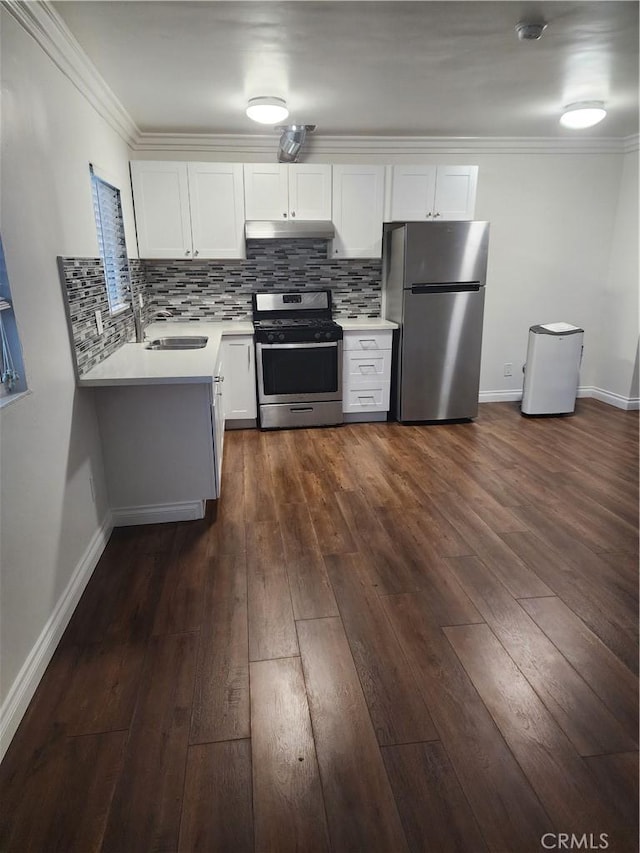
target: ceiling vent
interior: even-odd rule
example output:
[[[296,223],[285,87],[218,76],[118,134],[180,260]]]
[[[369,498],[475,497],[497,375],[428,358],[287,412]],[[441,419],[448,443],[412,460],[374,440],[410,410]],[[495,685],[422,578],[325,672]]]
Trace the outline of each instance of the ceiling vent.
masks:
[[[280,163],[293,163],[297,162],[302,146],[308,133],[312,132],[316,129],[316,125],[297,125],[296,124],[279,126],[274,129],[282,132],[280,140],[277,158]]]
[[[539,40],[547,26],[546,22],[539,22],[535,23],[529,22],[520,22],[515,27],[519,40],[524,41],[535,40]]]

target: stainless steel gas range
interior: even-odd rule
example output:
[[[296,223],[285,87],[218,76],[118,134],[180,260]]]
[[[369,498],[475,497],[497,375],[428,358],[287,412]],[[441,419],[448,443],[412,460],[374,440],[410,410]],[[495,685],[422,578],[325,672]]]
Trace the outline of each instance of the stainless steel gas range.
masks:
[[[253,295],[253,318],[255,333],[259,413],[260,427],[267,428],[318,426],[343,423],[342,402],[342,328],[331,319],[331,291],[316,291],[257,293]]]

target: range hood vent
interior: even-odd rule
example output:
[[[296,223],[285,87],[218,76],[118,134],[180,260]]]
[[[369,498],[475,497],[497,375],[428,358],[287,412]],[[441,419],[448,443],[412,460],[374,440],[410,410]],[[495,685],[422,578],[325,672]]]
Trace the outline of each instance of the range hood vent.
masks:
[[[253,220],[245,222],[245,233],[246,239],[311,239],[315,238],[329,240],[335,238],[335,229],[332,221],[300,221],[278,220],[270,221]]]

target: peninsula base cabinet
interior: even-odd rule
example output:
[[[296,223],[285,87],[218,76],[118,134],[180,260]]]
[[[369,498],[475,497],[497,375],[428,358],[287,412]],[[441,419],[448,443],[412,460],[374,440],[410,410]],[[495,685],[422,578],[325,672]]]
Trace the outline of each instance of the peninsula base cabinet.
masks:
[[[210,383],[114,386],[96,389],[95,394],[102,444],[109,500],[115,526],[190,520],[203,517],[205,500],[219,498],[224,432],[222,381]],[[221,359],[215,370],[222,371]]]
[[[257,410],[255,348],[253,335],[225,335],[222,342],[223,357],[225,372],[224,403],[225,421],[226,429],[234,429],[255,427],[257,423]]]
[[[389,329],[370,331],[345,331],[343,339],[343,410],[346,422],[361,421],[386,420],[389,408],[390,396],[392,341],[393,332]]]

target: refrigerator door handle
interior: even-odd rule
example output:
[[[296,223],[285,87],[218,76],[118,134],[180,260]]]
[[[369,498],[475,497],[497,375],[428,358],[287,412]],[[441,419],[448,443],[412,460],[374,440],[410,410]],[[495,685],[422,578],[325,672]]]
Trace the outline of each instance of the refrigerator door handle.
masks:
[[[411,285],[411,293],[415,294],[432,293],[453,293],[462,292],[479,291],[482,285],[478,282],[470,282],[466,283],[458,282],[449,283],[436,285],[420,284]]]

